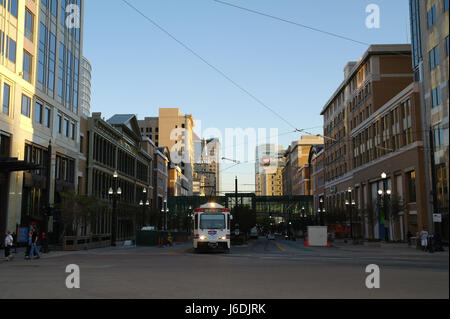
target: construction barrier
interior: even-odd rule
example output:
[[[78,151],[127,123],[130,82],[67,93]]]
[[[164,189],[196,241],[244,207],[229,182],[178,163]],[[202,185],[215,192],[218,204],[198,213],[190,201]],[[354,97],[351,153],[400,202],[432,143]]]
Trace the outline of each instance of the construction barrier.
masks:
[[[111,246],[111,237],[108,233],[107,235],[80,236],[65,236],[63,239],[62,249],[65,251],[73,251],[93,249],[98,248],[102,248]]]
[[[156,231],[138,231],[136,234],[136,246],[155,246],[162,247],[169,244],[168,243],[169,232],[171,236],[174,243],[178,243],[189,242],[191,241],[191,237],[190,233],[186,232],[178,232]]]

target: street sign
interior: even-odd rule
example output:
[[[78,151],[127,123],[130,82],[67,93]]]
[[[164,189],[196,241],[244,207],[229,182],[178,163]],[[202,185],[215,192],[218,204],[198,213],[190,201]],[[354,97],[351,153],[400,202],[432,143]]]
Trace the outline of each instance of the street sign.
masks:
[[[433,222],[437,223],[441,223],[442,221],[442,215],[440,214],[433,214]]]

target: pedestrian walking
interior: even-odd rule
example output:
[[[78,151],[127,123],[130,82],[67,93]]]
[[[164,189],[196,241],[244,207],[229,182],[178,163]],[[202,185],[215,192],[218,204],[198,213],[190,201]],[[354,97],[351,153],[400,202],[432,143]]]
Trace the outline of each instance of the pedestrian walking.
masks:
[[[421,242],[422,250],[425,251],[427,250],[428,242],[428,237],[429,233],[424,228],[420,233]]]
[[[13,256],[11,252],[11,249],[13,245],[13,238],[8,230],[5,234],[5,243],[4,241],[5,247],[5,260],[8,261],[12,260],[13,258]]]
[[[29,259],[33,259],[33,255],[36,254],[36,258],[34,259],[39,259],[40,257],[38,246],[39,235],[38,235],[37,231],[33,231],[31,236],[32,240],[29,257]]]
[[[33,233],[31,229],[28,233],[27,244],[27,246],[25,254],[25,259],[31,259],[29,258],[32,244],[32,235]]]

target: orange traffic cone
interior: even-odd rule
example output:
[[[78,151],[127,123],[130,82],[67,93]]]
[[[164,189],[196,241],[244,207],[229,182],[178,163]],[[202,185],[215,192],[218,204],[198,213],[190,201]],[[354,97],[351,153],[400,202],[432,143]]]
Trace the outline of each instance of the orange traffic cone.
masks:
[[[330,241],[328,241],[327,246],[330,247],[331,247],[331,245]]]

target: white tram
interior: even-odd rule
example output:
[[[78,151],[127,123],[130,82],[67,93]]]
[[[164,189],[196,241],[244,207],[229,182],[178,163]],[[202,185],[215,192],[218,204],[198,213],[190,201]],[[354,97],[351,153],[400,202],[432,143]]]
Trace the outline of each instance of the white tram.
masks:
[[[227,252],[230,250],[230,228],[232,217],[229,210],[216,203],[208,203],[194,210],[194,235],[193,244],[195,251],[206,250],[219,250]]]

